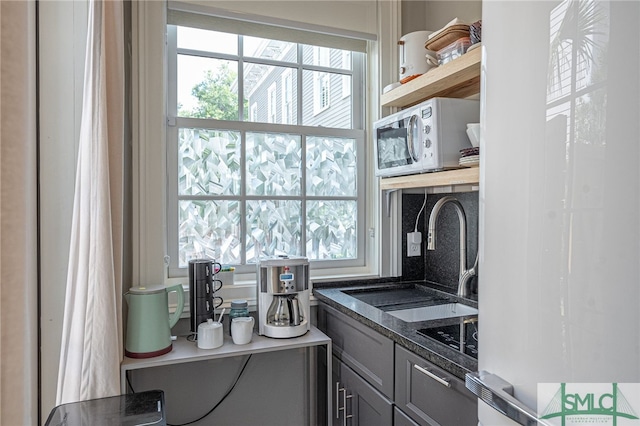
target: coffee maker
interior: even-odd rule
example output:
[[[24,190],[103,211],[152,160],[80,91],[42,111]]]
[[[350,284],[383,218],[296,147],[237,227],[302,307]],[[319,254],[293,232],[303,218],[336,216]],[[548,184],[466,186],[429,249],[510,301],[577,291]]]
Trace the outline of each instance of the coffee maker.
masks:
[[[257,308],[259,334],[269,337],[278,338],[289,338],[303,335],[311,328],[309,319],[311,286],[309,280],[309,264],[306,257],[280,256],[261,260],[258,265]]]

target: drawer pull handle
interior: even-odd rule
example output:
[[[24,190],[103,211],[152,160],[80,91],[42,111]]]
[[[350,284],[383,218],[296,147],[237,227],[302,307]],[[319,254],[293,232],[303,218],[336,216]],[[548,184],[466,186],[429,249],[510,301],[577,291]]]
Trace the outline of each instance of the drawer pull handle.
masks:
[[[340,411],[344,411],[343,421],[343,425],[346,426],[347,419],[353,417],[353,415],[347,415],[347,399],[351,399],[353,395],[347,395],[346,391],[347,392],[346,388],[340,388],[340,383],[336,381],[336,419],[339,419],[340,415]],[[339,403],[340,399],[339,396],[341,392],[343,396],[342,401],[342,408]]]
[[[347,399],[351,399],[353,395],[347,395],[346,390],[347,389],[344,389],[343,398],[344,415],[343,422],[343,426],[347,426],[347,419],[351,418],[354,416],[351,414],[347,415]]]
[[[414,364],[414,368],[420,372],[435,380],[441,384],[447,387],[451,387],[450,379],[445,377],[441,377],[435,374],[428,369],[420,366],[416,364]]]
[[[339,399],[340,392],[344,392],[345,390],[344,388],[340,389],[340,384],[337,380],[336,385],[335,399],[336,415],[336,419],[339,419],[341,410],[344,410],[344,407],[340,408]]]

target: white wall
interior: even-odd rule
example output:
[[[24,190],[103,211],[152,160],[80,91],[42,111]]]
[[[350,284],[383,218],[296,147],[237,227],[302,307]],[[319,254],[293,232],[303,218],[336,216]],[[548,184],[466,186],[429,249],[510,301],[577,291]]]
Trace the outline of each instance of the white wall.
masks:
[[[482,15],[482,1],[478,0],[424,1],[402,0],[402,35],[415,31],[426,30],[435,31],[443,27],[454,18],[458,18],[464,22],[468,23],[472,23],[480,19]]]
[[[41,397],[42,423],[46,419],[55,402],[68,258],[73,200],[76,157],[81,115],[86,39],[87,5],[85,1],[47,1],[39,3],[39,39],[40,161],[40,215],[41,249],[40,261],[41,273],[41,348],[42,360]]]

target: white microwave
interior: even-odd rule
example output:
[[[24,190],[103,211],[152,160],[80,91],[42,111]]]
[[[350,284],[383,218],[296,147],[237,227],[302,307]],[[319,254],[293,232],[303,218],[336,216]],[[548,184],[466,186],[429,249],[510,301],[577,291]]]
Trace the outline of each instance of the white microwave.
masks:
[[[376,171],[376,176],[388,177],[438,171],[459,166],[460,150],[472,147],[466,132],[466,123],[479,122],[479,100],[474,100],[447,98],[433,98],[424,102],[388,116],[374,123]]]

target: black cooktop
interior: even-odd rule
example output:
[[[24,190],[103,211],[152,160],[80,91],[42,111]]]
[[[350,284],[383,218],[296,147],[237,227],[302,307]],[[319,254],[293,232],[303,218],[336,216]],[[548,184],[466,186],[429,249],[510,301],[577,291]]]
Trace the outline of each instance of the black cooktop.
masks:
[[[451,348],[459,351],[467,355],[477,359],[478,355],[478,325],[477,321],[461,321],[457,324],[420,329],[416,331],[424,336],[435,340]],[[459,338],[462,334],[463,338]]]

